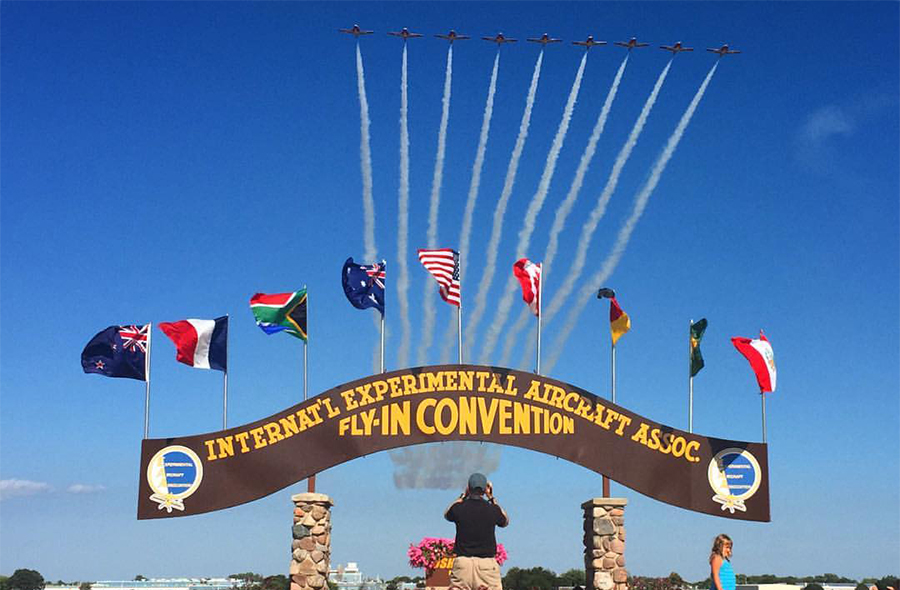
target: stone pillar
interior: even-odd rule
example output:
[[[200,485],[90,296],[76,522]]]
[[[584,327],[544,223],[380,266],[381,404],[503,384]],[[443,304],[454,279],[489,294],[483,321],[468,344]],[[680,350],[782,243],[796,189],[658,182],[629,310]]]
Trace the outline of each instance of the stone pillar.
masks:
[[[300,493],[292,496],[294,511],[292,533],[292,558],[290,566],[290,590],[327,590],[327,580],[330,564],[330,542],[331,524],[330,509],[334,505],[327,495],[316,493]]]
[[[584,512],[584,533],[586,582],[588,590],[627,590],[627,572],[625,568],[625,541],[624,508],[627,503],[626,498],[595,498],[582,504]]]

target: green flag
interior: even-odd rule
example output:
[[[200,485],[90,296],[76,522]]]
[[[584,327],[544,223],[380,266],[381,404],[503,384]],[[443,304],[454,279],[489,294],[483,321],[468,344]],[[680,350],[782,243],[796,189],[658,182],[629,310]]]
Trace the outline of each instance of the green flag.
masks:
[[[693,377],[704,367],[704,361],[700,349],[700,343],[707,327],[707,320],[704,318],[696,322],[691,324],[690,331],[691,358],[690,363],[690,376]]]

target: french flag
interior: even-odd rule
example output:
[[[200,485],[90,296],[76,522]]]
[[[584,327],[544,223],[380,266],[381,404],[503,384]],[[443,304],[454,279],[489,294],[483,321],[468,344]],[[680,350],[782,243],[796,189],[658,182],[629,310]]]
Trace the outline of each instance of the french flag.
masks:
[[[190,319],[173,322],[161,322],[158,327],[175,343],[177,350],[176,360],[195,368],[206,369],[213,369],[227,372],[227,343],[228,315],[213,320],[197,319]]]

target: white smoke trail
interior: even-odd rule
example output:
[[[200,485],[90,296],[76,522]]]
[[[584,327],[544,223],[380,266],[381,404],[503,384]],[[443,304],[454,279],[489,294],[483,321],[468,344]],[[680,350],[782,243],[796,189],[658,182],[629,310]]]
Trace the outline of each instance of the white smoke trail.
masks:
[[[464,277],[469,253],[472,222],[476,201],[480,186],[480,181],[492,115],[498,73],[500,52],[498,48],[493,67],[476,154],[468,196],[464,211],[462,227],[460,237],[460,269],[461,281]],[[449,322],[444,338],[444,344],[441,354],[441,362],[445,364],[449,362],[453,345],[456,341],[455,334],[457,326],[455,322]]]
[[[391,451],[389,455],[394,467],[394,483],[398,489],[460,489],[464,487],[469,473],[478,472],[488,475],[499,468],[501,453],[499,445],[483,444],[471,441],[449,441],[445,443],[408,447]]]
[[[360,148],[361,168],[363,187],[364,237],[364,246],[365,250],[364,257],[365,261],[374,261],[377,253],[375,242],[375,215],[373,193],[372,166],[371,157],[369,127],[370,125],[362,58],[358,42],[356,48],[356,62],[358,78],[358,89],[360,106],[361,128]]]
[[[494,276],[499,243],[501,238],[503,220],[507,206],[514,184],[519,162],[527,135],[543,58],[543,49],[539,55],[535,65],[517,138],[509,163],[503,188],[494,212],[492,230],[486,250],[487,260],[482,274],[476,299],[483,312],[484,303],[491,281]],[[471,352],[477,318],[472,315],[467,326],[466,349]]]
[[[583,309],[588,302],[593,299],[595,293],[614,271],[626,248],[631,235],[645,208],[650,197],[684,133],[718,65],[718,61],[710,70],[669,139],[663,151],[655,163],[645,184],[636,196],[632,213],[620,230],[611,252],[598,271],[586,284],[577,302],[570,310],[565,324],[556,340],[546,365],[548,372],[552,369],[561,354],[566,340],[574,328]]]
[[[428,248],[437,248],[437,231],[439,204],[445,155],[447,124],[448,126],[450,96],[452,73],[452,43],[448,49],[442,105],[442,116],[439,129],[437,152],[435,163],[429,211],[429,217],[426,242]],[[423,316],[423,332],[422,341],[418,351],[417,360],[419,365],[424,365],[427,358],[427,352],[432,343],[435,318],[435,285],[432,277],[426,275],[425,280]]]
[[[569,295],[580,278],[587,258],[587,253],[593,233],[605,213],[606,207],[617,185],[621,172],[631,153],[644,126],[672,63],[671,59],[658,78],[628,138],[618,154],[607,182],[597,202],[588,219],[583,225],[574,260],[565,275],[565,280],[548,306],[543,312],[543,321],[546,325],[562,307]]]
[[[408,364],[411,330],[408,307],[408,299],[409,277],[407,259],[408,242],[409,192],[409,151],[408,106],[407,48],[404,42],[401,67],[400,141],[400,159],[398,204],[397,265],[397,291],[398,309],[401,325],[401,341],[398,351],[398,366],[405,368]]]
[[[526,256],[537,217],[542,207],[548,193],[558,158],[566,136],[580,88],[588,53],[585,51],[572,86],[557,132],[551,145],[537,190],[529,205],[519,233],[514,259]],[[506,322],[518,285],[517,279],[510,273],[494,317],[485,337],[481,353],[481,363],[487,363],[501,333],[502,326]],[[474,327],[478,322],[485,309],[487,301],[485,296],[484,300],[477,301],[476,311],[470,321],[470,326]]]
[[[551,268],[558,249],[559,235],[564,228],[566,220],[581,190],[585,176],[595,152],[598,141],[603,132],[613,102],[616,96],[630,54],[626,54],[618,70],[611,86],[579,164],[568,193],[556,212],[549,236],[548,246],[542,259],[544,274]],[[507,333],[507,338],[503,350],[500,366],[507,366],[519,333],[524,329],[533,316],[528,307],[523,307],[519,317],[515,323]]]

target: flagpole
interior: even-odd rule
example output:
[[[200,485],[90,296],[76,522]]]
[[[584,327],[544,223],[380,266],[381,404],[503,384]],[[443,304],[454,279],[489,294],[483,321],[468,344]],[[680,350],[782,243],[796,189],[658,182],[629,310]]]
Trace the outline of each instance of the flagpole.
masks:
[[[380,327],[380,353],[381,351],[380,359],[380,372],[383,373],[385,372],[384,363],[384,338],[385,322],[384,315],[382,312],[381,316]]]
[[[458,343],[458,362],[460,365],[463,364],[463,352],[462,348],[461,325],[461,301],[457,311]]]
[[[692,426],[693,402],[693,376],[692,371],[693,349],[691,339],[693,321],[691,318],[689,325],[689,433],[693,433]]]
[[[611,395],[613,404],[616,404],[616,346],[614,341],[611,347]],[[602,483],[603,487],[603,496],[609,498],[611,493],[610,490],[610,479],[605,475],[603,475]]]
[[[152,322],[148,324],[147,343],[147,352],[145,362],[145,402],[144,425],[144,439],[149,438],[149,415],[150,393],[150,364],[151,346]]]
[[[228,333],[226,328],[225,366],[225,370],[223,373],[223,430],[227,429],[227,401],[228,379]],[[226,314],[226,327],[228,324],[230,315]]]
[[[540,263],[539,267],[538,292],[538,315],[537,338],[536,363],[536,374],[541,375],[540,363],[541,351],[541,334],[542,320],[541,316],[542,298],[542,289],[545,277],[544,276],[543,263]]]
[[[762,408],[762,442],[766,444],[766,411],[765,396],[765,392],[761,392]]]

